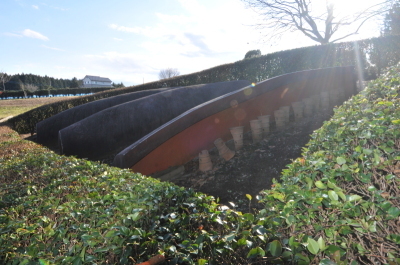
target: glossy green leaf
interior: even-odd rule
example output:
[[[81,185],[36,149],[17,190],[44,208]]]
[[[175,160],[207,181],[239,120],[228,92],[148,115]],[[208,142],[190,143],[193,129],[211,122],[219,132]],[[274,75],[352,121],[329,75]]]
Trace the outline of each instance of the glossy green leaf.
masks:
[[[289,225],[293,225],[291,224],[295,223],[296,219],[293,215],[289,215],[286,219],[286,223]]]
[[[242,238],[237,241],[238,246],[242,246],[246,245],[247,241],[247,239],[246,238]]]
[[[265,252],[262,248],[258,247],[252,249],[248,252],[247,257],[248,258],[253,258],[259,256],[263,257],[265,256]]]
[[[397,218],[400,214],[400,209],[396,207],[390,207],[388,211],[388,214],[393,218]]]
[[[362,197],[358,195],[351,195],[350,197],[349,195],[348,201],[353,202],[354,201],[358,201],[362,199]]]
[[[228,242],[229,242],[235,239],[235,235],[236,237],[235,233],[231,233],[231,234],[225,236],[224,239]]]
[[[318,187],[320,189],[326,189],[326,185],[325,185],[320,181],[316,181],[315,183],[316,187]]]
[[[392,120],[392,123],[396,125],[400,125],[400,119],[396,120]]]
[[[295,243],[295,237],[293,236],[292,235],[289,239],[289,243],[288,241],[289,246],[293,248]]]
[[[269,250],[272,256],[277,257],[281,255],[282,251],[282,247],[281,243],[277,240],[272,241],[269,245]]]
[[[39,264],[42,265],[50,265],[50,261],[43,259],[39,259]]]
[[[344,201],[346,201],[346,196],[343,192],[339,191],[336,192],[339,197]]]
[[[137,221],[140,217],[140,212],[135,212],[137,213],[127,215],[127,218],[132,220],[133,221]]]
[[[328,194],[329,198],[333,201],[338,201],[339,198],[337,193],[335,191],[331,190],[327,192],[329,193]]]
[[[341,256],[345,255],[346,252],[342,249],[339,247],[335,245],[329,245],[327,249],[325,251],[326,254],[328,255],[337,262],[340,261]]]
[[[368,155],[372,153],[373,151],[370,149],[363,149],[363,153],[366,155]]]
[[[325,240],[321,237],[319,237],[319,239],[317,241],[319,247],[321,251],[325,250],[326,249]]]
[[[254,215],[250,213],[247,213],[243,215],[244,219],[248,220],[249,221],[254,221],[255,218]]]
[[[207,264],[208,260],[203,259],[199,259],[197,264],[199,265],[203,265]]]
[[[319,251],[320,249],[318,244],[317,241],[316,241],[310,237],[307,240],[307,248],[312,254],[316,255]]]
[[[342,165],[346,163],[346,159],[342,157],[337,157],[337,159],[336,160],[339,165]]]
[[[304,179],[306,180],[308,189],[311,189],[312,187],[313,182],[311,178],[307,177]]]
[[[173,245],[169,247],[169,250],[173,253],[177,252],[176,251],[176,247]]]

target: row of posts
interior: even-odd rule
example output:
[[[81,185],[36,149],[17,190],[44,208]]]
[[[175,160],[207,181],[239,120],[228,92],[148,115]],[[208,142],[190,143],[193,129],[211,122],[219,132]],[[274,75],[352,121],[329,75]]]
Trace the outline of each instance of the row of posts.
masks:
[[[302,101],[292,103],[291,106],[283,106],[278,110],[274,111],[276,130],[281,130],[289,124],[290,109],[292,106],[295,121],[299,121],[304,117],[311,117],[314,112],[325,110],[335,105],[340,104],[343,100],[342,95],[344,95],[343,91],[339,90],[333,90],[329,92],[322,92],[318,95],[303,99]],[[265,115],[259,116],[255,120],[251,120],[250,123],[252,138],[254,143],[260,142],[262,139],[267,137],[270,131],[270,115]],[[203,172],[212,170],[213,166],[208,150],[202,150],[199,155],[199,170]],[[243,147],[243,140],[244,126],[239,126],[230,128],[230,131],[233,137],[236,152]],[[220,137],[214,143],[218,150],[220,156],[227,161],[234,157],[235,151],[230,150]]]

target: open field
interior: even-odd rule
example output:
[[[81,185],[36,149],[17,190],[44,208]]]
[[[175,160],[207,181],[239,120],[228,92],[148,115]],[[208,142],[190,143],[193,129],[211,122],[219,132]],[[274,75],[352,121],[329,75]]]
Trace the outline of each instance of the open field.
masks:
[[[47,104],[63,100],[71,98],[72,97],[47,97],[45,98],[36,98],[20,99],[0,100],[0,120],[10,116],[15,116],[30,110],[37,107]]]

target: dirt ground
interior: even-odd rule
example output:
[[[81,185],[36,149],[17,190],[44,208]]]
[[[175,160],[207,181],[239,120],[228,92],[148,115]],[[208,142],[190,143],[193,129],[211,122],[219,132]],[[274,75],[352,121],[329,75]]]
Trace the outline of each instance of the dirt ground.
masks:
[[[245,145],[242,150],[237,151],[233,159],[226,161],[220,158],[216,149],[211,151],[210,154],[214,168],[211,172],[203,173],[198,170],[198,158],[186,164],[184,172],[181,176],[170,180],[172,182],[178,185],[192,188],[196,190],[213,196],[220,199],[220,203],[228,205],[232,205],[230,202],[234,203],[239,211],[249,211],[249,201],[245,194],[250,194],[253,198],[250,208],[259,208],[255,199],[261,190],[270,189],[273,177],[279,181],[279,177],[283,169],[295,159],[301,156],[302,148],[306,146],[313,131],[321,127],[324,121],[329,120],[333,112],[324,111],[314,115],[313,117],[303,119],[299,121],[292,121],[287,127],[280,131],[271,131],[269,135],[261,142],[253,144],[250,133],[245,135],[244,140]],[[227,146],[234,151],[234,146],[232,142],[228,142]]]

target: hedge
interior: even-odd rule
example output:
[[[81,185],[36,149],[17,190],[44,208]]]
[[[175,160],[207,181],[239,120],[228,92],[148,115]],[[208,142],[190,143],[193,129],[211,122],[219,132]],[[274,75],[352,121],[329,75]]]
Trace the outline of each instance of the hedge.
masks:
[[[163,254],[170,264],[338,264],[400,264],[400,188],[400,64],[370,84],[368,88],[335,110],[334,116],[312,135],[312,139],[303,150],[303,154],[285,169],[281,179],[272,189],[263,191],[258,198],[264,209],[243,214],[220,204],[212,197],[140,175],[94,162],[58,155],[31,142],[20,140],[17,134],[0,126],[0,239],[0,263],[8,264],[135,264],[149,259],[157,254]]]
[[[400,36],[390,36],[361,40],[354,42],[348,42],[307,47],[273,53],[258,57],[243,60],[219,66],[205,70],[199,72],[144,84],[132,87],[110,91],[102,92],[93,95],[52,104],[35,109],[10,119],[14,129],[21,133],[34,133],[36,123],[69,108],[95,100],[120,94],[143,90],[165,87],[174,87],[217,82],[239,80],[247,80],[253,82],[257,82],[280,75],[297,71],[338,66],[346,66],[350,65],[359,66],[360,71],[367,80],[376,78],[384,68],[394,65],[400,61]]]
[[[258,253],[268,247],[269,242],[274,247],[278,242],[273,232],[266,229],[263,221],[255,219],[252,214],[244,214],[232,210],[228,207],[219,205],[213,197],[127,171],[92,162],[71,157],[60,156],[31,142],[20,140],[17,135],[0,127],[0,227],[0,264],[11,264],[135,264],[149,259],[157,254],[165,255],[171,264],[204,264],[208,261],[212,264],[242,264],[264,260],[276,260],[275,252],[268,258],[261,258]]]
[[[354,97],[336,110],[334,116],[312,135],[312,139],[303,150],[302,157],[297,159],[284,170],[279,183],[275,182],[274,188],[265,191],[261,201],[265,209],[265,218],[276,219],[276,226],[270,227],[282,235],[283,248],[292,249],[292,254],[300,264],[400,264],[400,258],[400,90],[400,64],[389,69],[386,74],[370,84],[367,89]]]

